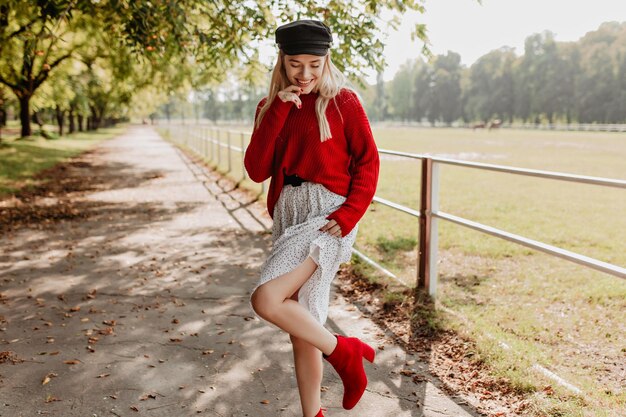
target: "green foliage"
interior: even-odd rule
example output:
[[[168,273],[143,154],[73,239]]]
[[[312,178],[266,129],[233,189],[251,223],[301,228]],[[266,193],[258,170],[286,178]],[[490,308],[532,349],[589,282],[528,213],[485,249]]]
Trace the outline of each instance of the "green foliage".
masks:
[[[20,101],[23,136],[29,134],[30,99],[58,68],[64,62],[72,59],[84,63],[87,68],[80,73],[81,85],[76,91],[84,95],[76,100],[66,95],[56,95],[55,107],[60,109],[74,106],[82,112],[87,102],[91,117],[97,124],[113,109],[126,109],[136,92],[151,85],[158,87],[163,94],[152,95],[164,101],[171,91],[191,87],[198,89],[221,83],[237,68],[238,76],[248,84],[256,84],[265,71],[258,53],[260,42],[271,38],[278,23],[301,18],[314,18],[323,20],[332,27],[338,42],[334,49],[337,65],[358,80],[367,68],[383,69],[381,37],[386,28],[380,26],[379,14],[385,9],[395,13],[388,26],[399,27],[401,15],[410,10],[424,11],[420,1],[362,0],[350,2],[332,1],[320,6],[309,1],[265,0],[245,2],[190,0],[173,1],[163,0],[140,1],[122,0],[95,1],[83,0],[49,0],[34,2],[4,0],[0,8],[0,83],[8,86]],[[426,40],[424,26],[417,26],[413,35]]]

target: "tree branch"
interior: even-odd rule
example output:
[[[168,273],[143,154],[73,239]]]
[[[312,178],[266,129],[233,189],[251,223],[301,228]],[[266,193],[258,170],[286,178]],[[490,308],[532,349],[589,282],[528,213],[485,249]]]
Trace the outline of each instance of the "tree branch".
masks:
[[[10,82],[0,75],[0,83],[4,84],[13,90],[14,92],[19,90],[19,86]]]
[[[30,28],[39,18],[38,16],[32,20],[25,25],[21,27],[17,30],[10,34],[7,38],[2,41],[6,41],[5,42]]]
[[[73,51],[72,51],[58,58],[50,65],[48,70],[43,70],[35,77],[34,84],[34,89],[38,88],[47,78],[50,72],[53,68],[57,66],[63,61],[68,58],[72,56]]]

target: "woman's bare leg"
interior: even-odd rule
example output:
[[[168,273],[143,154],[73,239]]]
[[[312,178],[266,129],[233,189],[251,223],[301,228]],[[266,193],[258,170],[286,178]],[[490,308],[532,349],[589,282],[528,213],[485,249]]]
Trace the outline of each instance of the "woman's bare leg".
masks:
[[[322,355],[320,350],[305,341],[294,336],[290,335],[291,340],[293,347],[295,370],[303,413],[305,417],[312,417],[316,416],[321,407],[321,385],[323,373]],[[291,298],[297,302],[297,291]]]
[[[335,336],[325,328],[311,315],[309,311],[296,301],[290,298],[311,276],[318,266],[310,256],[293,270],[258,287],[251,297],[252,306],[257,314],[266,320],[274,324],[291,335],[312,345],[326,355],[330,355],[336,347],[337,341]]]

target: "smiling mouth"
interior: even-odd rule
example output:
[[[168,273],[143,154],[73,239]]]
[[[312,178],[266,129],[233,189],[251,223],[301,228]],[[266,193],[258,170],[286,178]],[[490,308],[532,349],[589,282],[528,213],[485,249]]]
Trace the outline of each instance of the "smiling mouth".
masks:
[[[310,80],[306,82],[305,82],[298,80],[296,80],[299,86],[304,87],[306,87],[310,85],[313,81],[314,80]]]

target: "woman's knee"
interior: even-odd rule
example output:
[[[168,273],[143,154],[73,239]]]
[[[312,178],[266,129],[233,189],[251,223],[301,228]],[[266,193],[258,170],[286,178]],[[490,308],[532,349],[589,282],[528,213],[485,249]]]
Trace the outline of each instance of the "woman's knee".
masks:
[[[273,312],[275,304],[275,301],[271,295],[267,285],[263,284],[256,289],[251,296],[251,304],[255,312],[261,317],[266,319],[270,318]]]

